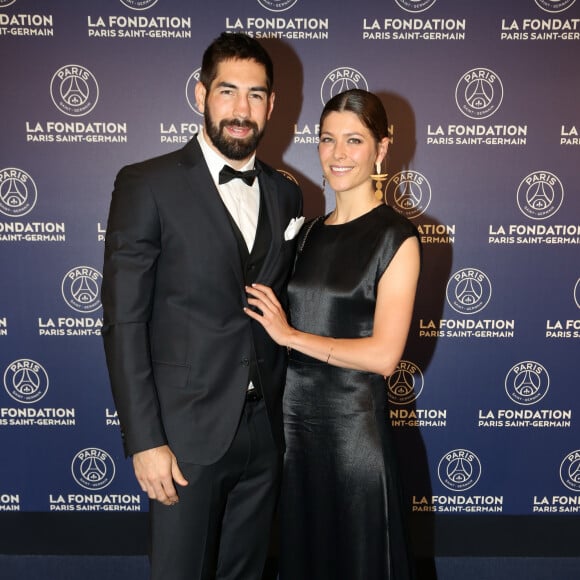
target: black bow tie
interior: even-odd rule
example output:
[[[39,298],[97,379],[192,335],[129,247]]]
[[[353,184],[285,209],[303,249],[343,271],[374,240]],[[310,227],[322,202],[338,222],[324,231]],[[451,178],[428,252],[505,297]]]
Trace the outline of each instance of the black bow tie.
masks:
[[[256,169],[245,171],[238,171],[228,165],[224,165],[219,174],[219,184],[223,184],[228,182],[233,179],[238,178],[242,179],[247,185],[251,186],[253,183],[255,178],[258,174],[260,170]]]

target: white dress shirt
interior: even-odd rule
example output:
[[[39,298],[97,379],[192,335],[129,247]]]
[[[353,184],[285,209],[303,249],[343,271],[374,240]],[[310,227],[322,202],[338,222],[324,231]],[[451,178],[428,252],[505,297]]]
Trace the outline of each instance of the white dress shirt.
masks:
[[[257,227],[260,200],[258,178],[255,179],[253,185],[249,187],[242,179],[233,179],[226,183],[219,185],[219,173],[227,162],[211,148],[200,131],[197,138],[211,175],[222,200],[244,237],[249,252],[251,252],[255,239]],[[244,171],[254,168],[255,154],[240,170]],[[254,386],[251,380],[247,388],[248,392],[254,391]]]
[[[250,253],[255,240],[259,211],[260,197],[258,179],[256,178],[252,186],[247,185],[242,179],[235,179],[223,184],[219,184],[219,172],[227,162],[211,148],[205,139],[203,132],[199,132],[197,138],[209,170],[223,202],[242,234]],[[244,171],[254,168],[255,154],[240,170]]]

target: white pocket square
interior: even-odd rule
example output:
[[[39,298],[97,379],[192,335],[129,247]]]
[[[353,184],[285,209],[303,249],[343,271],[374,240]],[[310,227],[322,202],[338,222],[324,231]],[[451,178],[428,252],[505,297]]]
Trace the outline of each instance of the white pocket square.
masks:
[[[297,235],[301,228],[304,222],[305,218],[304,216],[297,218],[292,218],[289,223],[284,233],[284,240],[287,241],[292,240]]]

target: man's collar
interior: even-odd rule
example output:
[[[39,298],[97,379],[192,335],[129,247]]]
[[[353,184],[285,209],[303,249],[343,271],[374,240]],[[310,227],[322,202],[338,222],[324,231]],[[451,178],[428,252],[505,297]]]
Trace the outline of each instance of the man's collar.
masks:
[[[200,131],[197,137],[199,144],[213,180],[217,185],[219,182],[219,174],[225,163],[230,166],[231,162],[217,153],[208,143],[202,130]],[[255,159],[255,153],[251,158],[240,170],[254,169]]]

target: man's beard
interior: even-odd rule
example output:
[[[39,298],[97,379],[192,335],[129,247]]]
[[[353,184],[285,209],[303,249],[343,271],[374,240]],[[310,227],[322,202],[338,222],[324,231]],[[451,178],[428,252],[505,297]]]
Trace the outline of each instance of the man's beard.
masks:
[[[206,131],[212,143],[227,159],[236,160],[242,160],[248,158],[255,152],[264,132],[259,130],[257,124],[253,122],[234,119],[220,121],[219,126],[215,126],[207,107],[204,113],[204,118]],[[229,137],[224,130],[229,125],[250,128],[252,131],[251,135],[245,139],[237,139]]]

